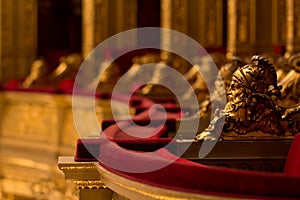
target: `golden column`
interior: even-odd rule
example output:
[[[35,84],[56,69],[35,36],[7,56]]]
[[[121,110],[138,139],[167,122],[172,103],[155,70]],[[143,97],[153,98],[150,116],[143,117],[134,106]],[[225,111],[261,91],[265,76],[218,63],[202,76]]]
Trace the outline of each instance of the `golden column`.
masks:
[[[203,0],[188,0],[188,35],[190,36],[198,42],[205,48],[218,48],[224,46],[223,35],[223,26],[224,28],[223,21],[223,0],[209,0],[211,1]]]
[[[263,0],[265,1],[257,1],[255,7],[254,13],[255,17],[255,38],[254,53],[257,54],[261,54],[271,56],[274,54],[273,49],[274,45],[275,45],[272,37],[274,33],[280,31],[274,27],[273,28],[274,23],[279,21],[278,19],[278,15],[282,13],[279,9],[277,13],[276,12],[277,16],[272,9],[276,6],[272,4],[278,4],[279,1],[267,0]]]
[[[82,0],[82,22],[83,26],[82,31],[82,52],[85,57],[95,46],[96,46],[107,38],[123,31],[137,27],[137,0]],[[120,47],[125,43],[135,42],[136,38],[130,38],[126,41],[120,41]]]
[[[297,22],[296,7],[300,5],[300,1],[286,0],[266,0],[262,1],[250,0],[241,1],[235,0],[228,0],[228,32],[227,55],[230,57],[234,55],[242,56],[249,56],[253,54],[264,54],[272,56],[274,54],[273,47],[276,46],[285,46],[287,40],[287,45],[291,52],[294,50],[290,50],[296,47],[300,40],[296,41],[297,33],[295,29]],[[288,21],[287,19],[288,14]]]
[[[272,44],[275,46],[285,46],[286,44],[286,34],[287,30],[286,21],[286,0],[272,0]]]
[[[108,17],[108,0],[83,0],[82,3],[82,54],[85,56],[90,53],[95,46],[108,37],[108,22],[109,24]]]
[[[247,0],[243,1],[235,0],[228,0],[228,15],[227,46],[227,55],[229,58],[235,55],[241,56],[250,55],[254,52],[254,48],[256,37],[256,15],[255,17],[256,9],[256,0]]]
[[[300,14],[299,16],[300,10],[300,1],[298,0],[286,0],[286,7],[287,19],[286,23],[287,23],[286,47],[286,51],[287,51],[285,55],[289,58],[292,54],[300,52]]]
[[[0,0],[0,69],[0,78],[1,82],[5,82],[13,78],[22,78],[26,76],[30,68],[31,64],[36,57],[37,43],[37,0],[13,0],[15,1]]]
[[[188,1],[186,0],[161,0],[161,27],[164,28],[171,29],[180,32],[184,34],[188,34]],[[169,32],[162,32],[161,39],[161,43],[162,47],[171,47],[173,41],[177,42],[181,42],[175,38],[171,38],[171,35],[169,35]],[[181,48],[184,50],[184,47]],[[182,41],[183,43],[184,45],[184,41]]]

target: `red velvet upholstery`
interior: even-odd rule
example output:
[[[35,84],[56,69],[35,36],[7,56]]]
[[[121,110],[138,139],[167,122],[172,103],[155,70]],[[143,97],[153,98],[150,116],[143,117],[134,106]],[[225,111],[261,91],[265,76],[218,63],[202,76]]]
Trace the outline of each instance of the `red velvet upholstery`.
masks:
[[[132,117],[132,121],[139,125],[147,125],[151,122],[156,124],[156,126],[160,126],[160,125],[164,124],[164,120],[165,121],[165,125],[168,127],[169,131],[175,131],[176,129],[176,119],[180,118],[181,116],[181,112],[166,112],[167,116],[165,116],[163,112],[158,108],[152,109],[152,117],[150,121],[149,110],[146,110]],[[116,123],[115,120],[111,119],[112,120],[103,120],[102,123],[102,130],[105,130],[112,125]],[[127,120],[119,120],[122,121],[129,121]]]
[[[127,121],[123,121],[119,123],[109,126],[106,130],[101,133],[104,134],[111,140],[117,139],[120,140],[130,140],[149,139],[164,137],[167,137],[168,131],[167,127],[166,126],[162,124],[157,126],[140,126],[134,125]]]
[[[2,89],[5,91],[9,91],[24,92],[40,93],[45,93],[56,94],[57,92],[57,90],[53,88],[6,88]]]
[[[81,139],[77,140],[75,156],[74,155],[74,160],[78,162],[90,162],[97,161],[97,157],[99,157],[100,141],[99,139]]]
[[[279,198],[283,199],[292,198],[300,198],[300,176],[292,176],[288,174],[278,173],[272,173],[248,171],[217,167],[211,167],[196,163],[180,158],[165,167],[155,171],[140,173],[132,173],[120,171],[109,167],[120,164],[124,167],[135,170],[146,169],[151,165],[168,162],[173,159],[174,161],[174,155],[170,154],[166,149],[160,149],[147,155],[134,151],[124,149],[120,147],[115,143],[102,140],[100,147],[100,165],[115,173],[132,180],[162,188],[195,193],[206,194],[212,194],[220,196],[226,196],[250,198],[261,199],[271,199]]]
[[[126,94],[118,94],[114,93],[113,98],[113,100],[126,102],[129,98],[129,104],[134,107],[139,106],[143,107],[148,108],[154,104],[155,102],[152,100],[148,98],[136,95],[129,96]]]
[[[167,145],[169,145],[169,149],[175,149],[175,144],[172,138],[163,138],[155,139],[157,138],[153,139],[149,139],[129,140],[130,139],[122,140],[118,140],[120,139],[112,140],[115,142],[121,147],[126,149],[138,151],[149,152],[155,151],[166,146]],[[76,148],[76,152],[74,158],[75,161],[80,162],[96,161],[99,156],[100,142],[101,144],[102,139],[80,139],[77,141]]]
[[[104,139],[78,140],[75,158],[76,161],[96,161],[96,156],[99,160],[101,165],[112,172],[132,180],[162,188],[194,193],[231,197],[238,197],[260,199],[300,199],[300,136],[297,135],[291,147],[286,163],[284,173],[273,173],[250,171],[208,166],[196,163],[177,157],[169,152],[164,147],[175,142],[170,138],[160,138],[166,136],[168,130],[175,126],[176,118],[180,118],[181,112],[167,112],[167,121],[166,125],[162,124],[161,118],[162,114],[159,109],[153,112],[154,126],[150,127],[145,127],[146,134],[147,138],[134,137],[127,134],[116,125],[114,120],[107,120],[102,123],[104,134],[110,139]],[[133,121],[140,125],[147,125],[150,121],[148,108],[146,110],[133,117]],[[159,165],[161,164],[166,166],[157,170],[148,172],[138,173],[128,172],[115,169],[111,166],[120,166],[124,169],[129,169],[138,171],[144,169],[150,169],[152,165]],[[139,128],[127,120],[123,120],[120,124],[124,129],[134,133],[142,132]],[[137,98],[130,101],[135,106],[142,104],[142,99]],[[144,105],[153,105],[153,101],[145,101]],[[168,124],[170,122],[174,123],[172,125]],[[140,151],[146,151],[146,154]]]
[[[20,87],[23,80],[17,79],[12,79],[14,80],[9,80],[4,86],[4,88],[8,90],[11,89],[15,89]]]
[[[286,161],[284,168],[284,172],[287,174],[295,175],[300,176],[300,134],[297,134],[290,147]]]
[[[47,87],[41,87],[27,88],[23,88],[22,89],[21,84],[23,80],[11,80],[7,82],[3,88],[4,91],[8,91],[25,92],[33,92],[44,93],[48,93],[52,94],[57,93],[57,90],[55,88]]]
[[[71,95],[74,85],[75,81],[73,80],[65,80],[61,81],[58,85],[58,89],[63,92],[66,93],[70,93]]]

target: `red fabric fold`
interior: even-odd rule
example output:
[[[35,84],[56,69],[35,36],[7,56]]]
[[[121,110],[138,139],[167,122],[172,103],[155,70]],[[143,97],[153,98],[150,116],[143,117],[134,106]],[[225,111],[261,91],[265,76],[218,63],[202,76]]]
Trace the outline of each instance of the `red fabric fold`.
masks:
[[[157,138],[159,139],[153,138],[155,139],[149,139],[131,140],[127,139],[125,140],[117,139],[112,141],[115,142],[121,147],[130,150],[149,152],[155,151],[166,146],[167,145],[169,145],[169,149],[173,149],[175,152],[176,146],[174,145],[176,145],[172,138]],[[80,162],[91,162],[96,161],[99,156],[99,154],[100,144],[103,139],[78,139],[77,142],[76,146],[76,150],[74,158],[75,161]]]
[[[294,139],[290,147],[287,158],[285,163],[284,170],[285,173],[288,174],[300,176],[300,134],[297,134]]]
[[[156,126],[144,126],[134,125],[127,121],[123,121],[116,124],[114,124],[110,126],[101,133],[104,134],[111,140],[117,139],[120,140],[130,140],[149,139],[164,137],[167,137],[168,131],[167,126],[160,124]]]
[[[128,179],[162,188],[195,193],[206,194],[213,194],[219,196],[226,196],[250,198],[261,199],[275,199],[280,198],[284,199],[291,198],[300,198],[300,176],[292,176],[281,173],[275,173],[257,172],[207,166],[182,159],[170,154],[166,149],[161,149],[149,154],[140,153],[135,151],[126,150],[111,142],[103,141],[100,146],[100,165],[113,172]],[[135,173],[117,170],[111,167],[120,164],[124,168],[138,170],[148,169],[150,165],[162,163],[163,164],[174,159],[176,160],[165,167],[154,171],[142,173]]]
[[[153,108],[155,109],[145,111],[132,117],[132,121],[137,124],[140,125],[145,126],[152,122],[153,123],[157,126],[163,125],[165,121],[165,124],[169,131],[176,131],[176,119],[179,119],[181,116],[181,112],[166,112],[166,116],[164,112],[163,112],[158,108]],[[102,130],[105,130],[117,122],[113,119],[108,119],[110,120],[103,120],[101,126],[102,126]],[[118,121],[123,123],[128,122],[128,124],[130,120],[119,120]],[[152,118],[150,120],[150,111],[151,113]]]

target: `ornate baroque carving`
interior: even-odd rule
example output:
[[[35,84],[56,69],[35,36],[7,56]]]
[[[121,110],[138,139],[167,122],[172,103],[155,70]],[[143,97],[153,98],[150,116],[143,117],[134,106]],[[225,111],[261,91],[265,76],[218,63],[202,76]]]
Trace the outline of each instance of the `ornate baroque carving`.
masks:
[[[292,105],[288,107],[283,107],[278,104],[276,100],[281,95],[280,91],[281,87],[277,85],[277,76],[274,66],[265,58],[261,56],[253,56],[251,60],[247,65],[240,67],[234,72],[227,96],[228,100],[225,109],[218,113],[218,116],[213,119],[213,124],[203,132],[197,136],[198,140],[208,137],[215,138],[219,136],[215,134],[215,130],[219,129],[223,127],[222,138],[241,138],[242,136],[255,138],[267,137],[271,138],[276,136],[288,136],[293,135],[300,131],[300,123],[299,119],[300,115],[300,104]],[[220,124],[221,118],[225,118],[225,124]]]

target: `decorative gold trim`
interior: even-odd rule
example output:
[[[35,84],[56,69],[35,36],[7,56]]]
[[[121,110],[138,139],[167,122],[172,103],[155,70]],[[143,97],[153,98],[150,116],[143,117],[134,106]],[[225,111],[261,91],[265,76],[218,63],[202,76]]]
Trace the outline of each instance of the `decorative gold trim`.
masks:
[[[189,193],[172,190],[160,188],[145,184],[127,179],[121,176],[115,174],[107,170],[98,164],[96,164],[97,169],[101,175],[101,179],[104,184],[112,190],[130,199],[140,199],[145,198],[150,199],[177,200],[196,199],[194,200],[201,199],[205,199],[209,200],[216,199],[237,199],[235,198],[225,197],[221,197],[209,195]]]
[[[100,178],[96,168],[93,162],[76,162],[74,161],[74,157],[59,157],[58,164],[59,169],[65,173],[65,177],[68,179],[79,180],[97,180]]]
[[[79,165],[80,166],[76,165],[69,166],[67,165],[63,165],[65,166],[60,165],[59,168],[60,170],[65,171],[72,172],[77,171],[75,172],[80,171],[94,171],[95,169],[96,168],[92,165],[81,165],[83,166]],[[85,161],[84,163],[86,163]]]
[[[66,179],[72,179],[74,178],[69,176],[70,171],[66,171],[65,169],[73,171],[73,169],[79,169],[86,172],[85,179],[79,176],[74,176],[76,179],[75,184],[81,188],[78,189],[93,189],[99,187],[99,189],[103,188],[107,188],[123,196],[130,199],[155,199],[174,200],[193,199],[197,200],[204,199],[210,200],[215,199],[225,199],[227,200],[236,198],[231,198],[199,194],[183,192],[172,190],[160,188],[153,186],[130,180],[109,171],[101,166],[95,162],[88,162],[82,163],[73,161],[73,157],[59,157],[59,167],[65,174]],[[97,172],[97,176],[86,178],[89,177],[88,172],[91,168]]]
[[[97,180],[75,180],[74,182],[78,189],[93,189],[108,188],[101,182],[103,181]]]

